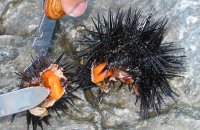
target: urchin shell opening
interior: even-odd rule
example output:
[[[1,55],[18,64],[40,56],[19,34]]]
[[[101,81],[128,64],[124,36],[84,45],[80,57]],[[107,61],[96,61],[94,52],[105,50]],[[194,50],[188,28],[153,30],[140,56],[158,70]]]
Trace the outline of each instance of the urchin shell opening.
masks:
[[[96,18],[92,18],[94,29],[92,30],[86,28],[85,33],[81,42],[81,43],[85,44],[88,48],[78,54],[79,57],[84,58],[85,62],[80,69],[80,84],[84,87],[88,86],[92,86],[98,85],[92,82],[91,73],[92,73],[91,69],[94,61],[97,65],[104,62],[108,63],[104,70],[108,70],[112,65],[115,68],[119,68],[124,67],[128,68],[127,73],[131,75],[135,80],[138,79],[138,91],[136,103],[139,99],[140,103],[140,115],[146,119],[148,116],[148,110],[151,108],[157,113],[159,114],[160,106],[164,101],[162,97],[163,94],[174,99],[176,94],[172,89],[167,80],[179,76],[181,72],[185,71],[184,65],[184,57],[183,53],[184,49],[179,47],[176,43],[162,43],[165,32],[166,32],[167,18],[161,19],[155,22],[152,21],[152,13],[151,11],[145,19],[141,19],[141,14],[139,10],[132,10],[131,7],[128,11],[124,11],[119,8],[116,14],[113,11],[109,10],[108,17],[100,16],[98,13]]]
[[[61,87],[63,90],[62,94],[59,98],[55,99],[51,97],[49,97],[37,107],[26,111],[27,123],[28,127],[27,127],[29,130],[29,127],[32,123],[33,130],[37,130],[37,126],[43,128],[43,123],[47,124],[45,125],[50,125],[49,120],[51,116],[51,112],[55,112],[60,118],[60,114],[57,112],[60,111],[66,113],[66,111],[69,107],[73,107],[74,105],[73,99],[80,99],[72,93],[77,89],[75,85],[70,85],[75,82],[71,80],[74,78],[72,73],[71,72],[72,67],[73,69],[73,65],[65,62],[61,59],[64,55],[64,52],[59,58],[54,61],[49,57],[47,56],[39,56],[35,58],[32,58],[32,62],[31,66],[27,69],[27,71],[21,73],[21,72],[17,73],[19,77],[21,80],[21,82],[19,86],[21,88],[32,86],[42,86],[46,85],[42,79],[41,77],[48,71],[52,71],[51,75],[52,74],[57,78],[60,83],[61,81]],[[13,119],[12,120],[14,119],[15,115],[13,115]],[[46,76],[49,78],[49,75]]]

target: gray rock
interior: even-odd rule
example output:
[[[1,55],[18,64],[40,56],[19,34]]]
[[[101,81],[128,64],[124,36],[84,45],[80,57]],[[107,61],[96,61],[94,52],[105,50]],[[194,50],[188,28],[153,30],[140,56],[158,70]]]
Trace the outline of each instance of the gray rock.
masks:
[[[41,16],[41,11],[37,10],[42,7],[39,4],[39,2],[31,1],[18,1],[18,2],[11,4],[9,4],[9,7],[4,14],[2,20],[3,20],[3,24],[5,31],[6,34],[14,35],[13,34],[21,36],[29,35],[30,34],[37,29],[40,20],[42,15]],[[36,12],[37,11],[39,12]]]
[[[199,53],[200,49],[200,0],[153,0],[155,1],[148,0],[144,1],[138,0],[130,1],[132,0],[90,0],[88,8],[86,12],[83,16],[77,18],[73,18],[66,16],[59,21],[59,28],[56,33],[54,44],[51,48],[51,56],[56,57],[64,51],[67,51],[69,55],[83,47],[77,43],[77,41],[81,35],[83,28],[83,24],[91,28],[93,26],[90,17],[95,16],[97,11],[103,15],[107,15],[108,8],[115,10],[119,7],[123,9],[128,9],[129,7],[141,9],[142,17],[146,16],[153,6],[155,10],[153,19],[156,20],[160,18],[167,17],[169,20],[167,27],[168,27],[165,38],[163,42],[177,42],[180,46],[185,48],[185,54],[187,57],[187,71],[182,75],[186,78],[177,78],[171,81],[170,82],[173,88],[179,95],[177,98],[178,104],[166,97],[166,105],[163,103],[161,115],[152,117],[144,122],[139,115],[139,104],[135,105],[135,95],[131,94],[125,89],[117,93],[114,91],[103,99],[103,101],[100,105],[95,101],[97,90],[92,88],[92,93],[90,92],[86,93],[90,96],[85,97],[80,89],[76,94],[80,96],[84,101],[76,101],[75,103],[77,108],[69,108],[67,115],[61,112],[62,116],[61,119],[54,114],[50,121],[53,126],[44,126],[44,129],[53,130],[77,129],[78,130],[98,130],[102,129],[117,130],[169,130],[173,129],[178,130],[198,130],[200,126],[200,80],[199,82],[200,74],[200,57]],[[15,88],[19,81],[13,72],[22,71],[31,63],[30,59],[31,55],[35,55],[31,47],[33,39],[37,34],[37,30],[42,16],[42,2],[37,0],[30,0],[26,1],[18,0],[1,0],[0,5],[0,88],[1,88],[0,92],[6,92],[10,89]],[[13,130],[17,129],[22,130],[26,130],[26,120],[24,116],[20,117],[17,117],[13,123],[10,122],[8,117],[0,119],[0,126],[2,130]],[[69,56],[68,60],[72,60]]]

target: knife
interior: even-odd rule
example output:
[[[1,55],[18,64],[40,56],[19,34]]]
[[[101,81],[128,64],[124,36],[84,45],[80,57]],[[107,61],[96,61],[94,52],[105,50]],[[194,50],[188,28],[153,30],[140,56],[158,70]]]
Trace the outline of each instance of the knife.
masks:
[[[37,54],[40,56],[46,56],[50,45],[51,45],[52,38],[55,31],[57,20],[54,20],[50,19],[44,14],[40,25],[39,27],[39,31],[41,35],[40,36],[35,38],[32,46]]]
[[[52,39],[56,29],[57,21],[58,20],[53,20],[48,18],[45,14],[46,13],[44,13],[38,30],[40,34],[40,36],[35,38],[33,42],[32,47],[38,55],[39,56],[46,56],[48,52],[50,46],[52,42]],[[34,65],[34,62],[32,63],[26,68],[24,72],[25,72],[25,73],[29,71],[29,68],[30,70],[33,63]]]
[[[0,117],[5,116],[16,113],[24,111],[32,108],[37,106],[39,104],[45,99],[46,99],[50,92],[50,90],[44,87],[30,87],[26,88],[15,91],[0,95]]]
[[[45,88],[41,86],[42,87],[33,87],[21,89],[11,92],[1,95],[0,96],[0,117],[12,114],[30,109],[38,105],[43,101],[46,99],[49,94],[49,89]],[[41,35],[40,36],[35,38],[34,41],[32,45],[32,47],[39,56],[46,56],[48,52],[50,46],[52,42],[51,42],[55,31],[57,20],[53,20],[48,18],[44,13],[40,24],[39,29],[38,29]],[[31,68],[32,63],[23,71],[26,73],[28,73]]]

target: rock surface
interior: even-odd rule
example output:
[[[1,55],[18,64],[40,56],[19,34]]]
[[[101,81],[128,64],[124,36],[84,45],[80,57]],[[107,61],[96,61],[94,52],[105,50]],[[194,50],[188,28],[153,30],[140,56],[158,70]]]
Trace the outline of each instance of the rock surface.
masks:
[[[163,110],[161,115],[149,119],[145,121],[140,118],[138,114],[139,110],[139,105],[134,106],[135,96],[124,90],[117,93],[114,92],[105,98],[102,104],[98,105],[94,100],[86,99],[82,92],[78,90],[77,94],[85,101],[77,101],[76,104],[79,109],[77,111],[72,108],[69,110],[67,115],[63,114],[61,119],[55,116],[50,121],[53,126],[44,126],[44,130],[76,130],[99,130],[103,129],[116,130],[172,130],[198,130],[200,127],[200,83],[199,78],[200,66],[200,57],[199,53],[200,49],[200,0],[148,0],[144,1],[138,0],[90,0],[90,2],[86,13],[82,16],[77,18],[73,18],[66,16],[60,20],[54,43],[51,49],[51,56],[57,56],[63,52],[64,50],[70,53],[80,48],[76,41],[81,33],[83,23],[89,27],[93,25],[92,24],[90,17],[96,15],[97,11],[101,14],[106,15],[109,7],[114,10],[120,7],[127,10],[130,6],[141,9],[143,16],[146,16],[150,9],[153,7],[155,8],[154,19],[165,17],[169,18],[168,29],[164,41],[169,42],[173,41],[178,43],[186,49],[187,63],[187,72],[184,74],[185,78],[174,79],[171,83],[174,89],[180,96],[177,98],[178,104],[167,98],[167,105],[163,105]],[[23,71],[30,63],[31,55],[34,55],[34,51],[31,47],[32,41],[37,34],[37,30],[42,16],[42,2],[37,0],[30,0],[26,1],[20,0],[1,0],[0,5],[0,92],[5,92],[16,87],[19,82],[14,72]],[[24,116],[20,117],[17,117],[13,123],[11,123],[8,117],[2,118],[0,120],[0,128],[3,130],[26,130],[26,120]]]

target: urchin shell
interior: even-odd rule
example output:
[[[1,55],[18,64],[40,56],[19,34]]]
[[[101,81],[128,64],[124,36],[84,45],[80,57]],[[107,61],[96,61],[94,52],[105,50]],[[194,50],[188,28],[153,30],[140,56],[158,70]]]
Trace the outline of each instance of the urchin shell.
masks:
[[[95,86],[95,84],[91,82],[91,69],[93,62],[98,64],[104,62],[108,63],[106,68],[111,68],[112,65],[117,68],[124,67],[129,69],[128,73],[133,76],[134,79],[139,78],[139,94],[136,101],[140,100],[140,115],[146,119],[148,116],[148,111],[151,107],[158,115],[160,108],[161,104],[164,102],[163,95],[170,97],[173,99],[176,94],[172,89],[168,81],[170,79],[179,76],[180,72],[183,72],[185,69],[183,65],[184,63],[184,57],[183,53],[184,49],[179,47],[177,43],[162,43],[163,39],[166,29],[167,19],[165,18],[159,20],[153,23],[151,19],[152,15],[152,12],[150,12],[146,19],[142,19],[141,15],[139,10],[134,10],[134,12],[131,8],[127,11],[123,11],[119,8],[116,14],[110,10],[107,18],[106,19],[104,16],[100,17],[99,13],[96,17],[92,19],[94,26],[93,30],[86,28],[85,30],[85,34],[82,38],[81,43],[86,45],[88,48],[78,54],[78,56],[85,59],[85,63],[81,66],[80,71],[80,75],[85,76],[80,78],[80,84],[84,87],[91,85]],[[136,70],[139,71],[139,74],[135,73]]]
[[[64,54],[62,54],[57,60],[53,62],[50,57],[44,56],[39,56],[35,58],[33,58],[32,63],[30,67],[26,69],[26,71],[22,73],[16,73],[18,74],[20,79],[21,79],[21,82],[19,86],[21,89],[26,87],[26,83],[33,83],[35,79],[36,79],[40,76],[40,72],[41,72],[48,68],[51,64],[57,64],[58,66],[63,68],[63,72],[65,76],[66,76],[68,80],[64,82],[62,82],[63,86],[64,87],[66,91],[62,97],[56,101],[54,105],[48,108],[47,109],[49,113],[47,116],[41,117],[36,116],[31,114],[28,110],[26,111],[27,125],[27,129],[29,129],[29,127],[32,123],[33,130],[36,130],[38,125],[40,127],[43,129],[43,123],[47,124],[45,125],[50,125],[49,119],[51,116],[51,112],[55,112],[60,118],[60,114],[57,112],[60,111],[66,113],[67,108],[74,105],[73,101],[74,99],[78,99],[79,98],[72,93],[72,92],[76,90],[76,87],[70,85],[74,83],[73,76],[73,74],[71,70],[73,66],[73,65],[66,63],[61,60]],[[12,120],[13,120],[15,116],[14,114]],[[66,86],[67,84],[67,88]]]

